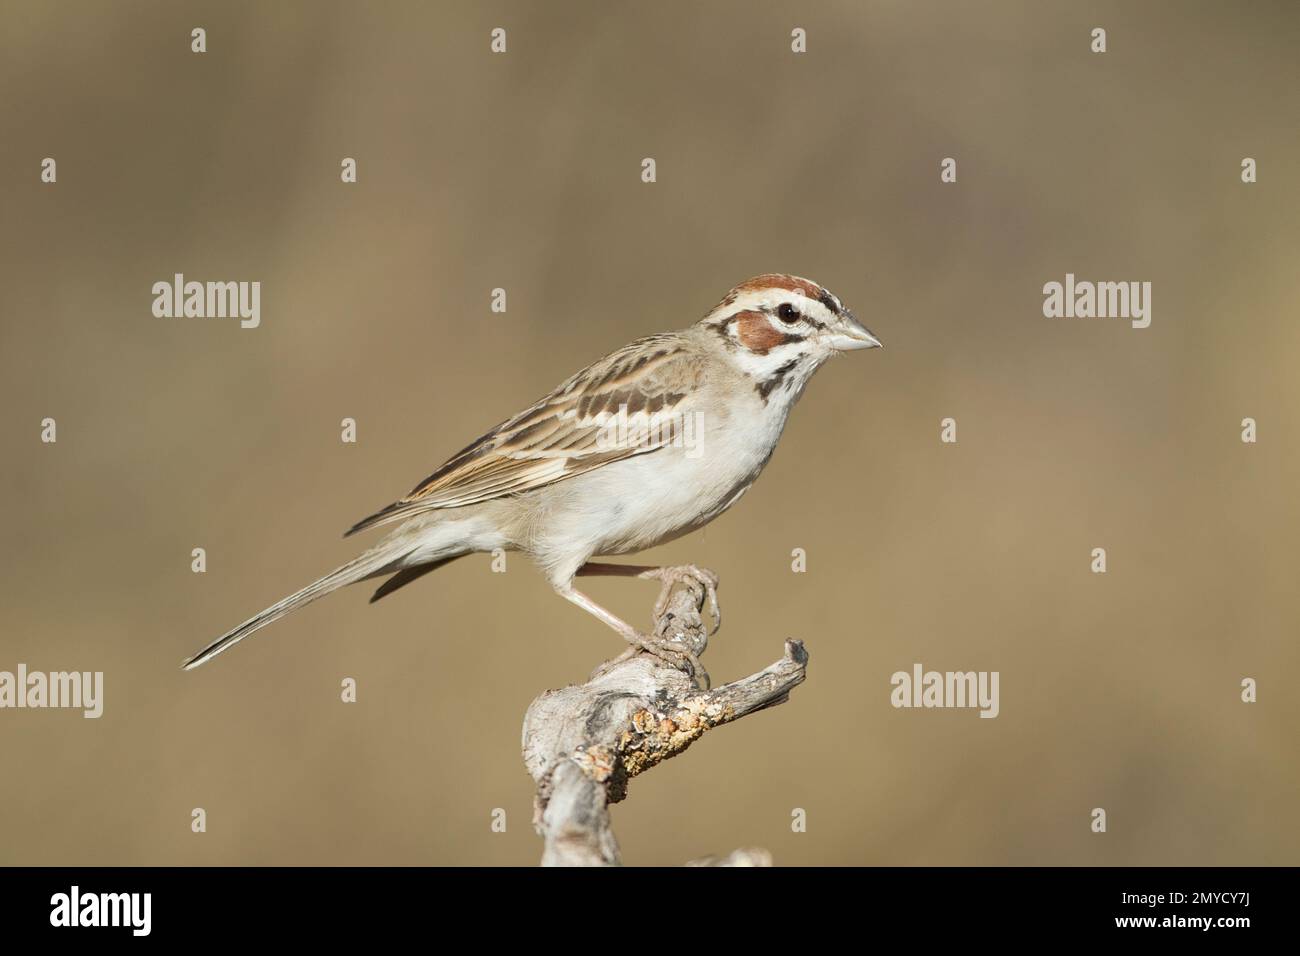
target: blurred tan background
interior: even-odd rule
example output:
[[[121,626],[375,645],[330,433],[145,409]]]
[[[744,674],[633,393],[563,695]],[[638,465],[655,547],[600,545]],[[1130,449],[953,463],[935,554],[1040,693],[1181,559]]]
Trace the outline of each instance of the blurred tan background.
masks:
[[[1293,3],[383,3],[5,3],[0,41],[0,367],[4,550],[0,562],[0,669],[104,670],[106,714],[97,722],[70,711],[0,711],[0,862],[66,864],[535,864],[540,852],[517,738],[527,703],[621,650],[616,636],[554,595],[523,557],[494,575],[485,556],[463,560],[372,607],[355,587],[289,617],[194,674],[177,665],[210,638],[352,555],[341,531],[414,485],[455,450],[599,355],[640,335],[690,324],[737,282],[760,271],[794,271],[828,285],[887,343],[826,367],[808,389],[765,476],[739,505],[708,528],[645,557],[716,568],[727,620],[705,660],[717,682],[759,670],[795,635],[812,653],[809,679],[788,704],[721,730],[634,784],[614,820],[628,863],[669,864],[743,845],[767,846],[781,864],[1293,864],[1300,862],[1297,544],[1300,92],[1294,78],[1300,11]],[[1001,672],[1001,715],[891,709],[889,677],[912,666]],[[178,271],[193,279],[262,281],[262,324],[152,317],[150,285]],[[1153,324],[1043,318],[1041,287],[1070,271],[1081,279],[1152,281]],[[634,621],[647,624],[654,584],[599,579],[591,592]],[[959,444],[939,443],[940,418],[957,418]],[[1109,574],[1089,573],[1091,548],[1108,549]],[[43,157],[58,159],[58,185],[38,182]],[[1089,52],[1091,27],[1107,28],[1109,53]],[[1260,702],[1239,702],[1242,677],[1259,680]],[[339,182],[342,157],[358,159],[359,183]],[[1240,443],[1244,416],[1259,420],[1259,444]],[[1259,183],[1240,183],[1242,157],[1258,159]],[[508,29],[508,54],[487,51],[495,26]],[[958,183],[939,183],[940,160],[958,159]],[[339,442],[341,418],[358,420],[358,444]],[[58,444],[39,443],[43,417],[58,420]],[[508,313],[488,311],[493,287],[508,289]],[[208,573],[190,573],[191,548],[207,548]],[[190,53],[192,27],[207,28],[207,54]],[[807,29],[809,53],[790,53],[793,27]],[[207,810],[208,833],[190,833],[191,808]],[[360,683],[355,706],[338,700],[346,676]],[[1097,806],[1109,811],[1109,833],[1088,830]],[[658,160],[658,183],[639,181],[645,156]],[[808,573],[790,572],[794,547],[807,549]],[[807,833],[790,832],[794,807],[807,810]],[[505,835],[489,828],[496,807],[508,811]]]

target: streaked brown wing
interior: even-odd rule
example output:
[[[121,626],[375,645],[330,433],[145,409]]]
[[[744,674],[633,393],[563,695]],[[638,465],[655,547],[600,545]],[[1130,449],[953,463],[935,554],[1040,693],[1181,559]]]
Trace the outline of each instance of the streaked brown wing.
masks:
[[[695,383],[683,344],[676,334],[668,333],[641,339],[603,358],[561,384],[554,391],[519,414],[502,423],[455,455],[403,498],[357,523],[347,534],[429,510],[461,507],[534,489],[584,473],[614,461],[657,450],[673,439],[679,407]],[[618,433],[614,424],[625,407],[627,430]]]

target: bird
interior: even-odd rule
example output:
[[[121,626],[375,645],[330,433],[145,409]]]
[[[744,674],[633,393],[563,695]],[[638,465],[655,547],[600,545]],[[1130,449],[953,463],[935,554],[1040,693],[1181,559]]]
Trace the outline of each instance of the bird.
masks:
[[[382,526],[396,526],[373,547],[222,634],[183,663],[185,671],[199,667],[267,625],[333,591],[357,582],[386,578],[370,598],[372,603],[457,559],[473,553],[521,552],[533,559],[555,592],[614,629],[629,645],[619,659],[646,651],[693,672],[704,670],[680,644],[646,635],[574,587],[577,576],[616,575],[660,580],[659,614],[675,584],[695,580],[711,604],[714,631],[721,623],[715,575],[694,565],[660,567],[592,562],[592,558],[635,553],[689,534],[728,510],[751,487],[771,457],[791,411],[813,375],[830,357],[883,345],[835,295],[812,280],[769,272],[736,285],[699,321],[682,330],[652,334],[607,354],[455,454],[404,496],[354,524],[344,537]]]

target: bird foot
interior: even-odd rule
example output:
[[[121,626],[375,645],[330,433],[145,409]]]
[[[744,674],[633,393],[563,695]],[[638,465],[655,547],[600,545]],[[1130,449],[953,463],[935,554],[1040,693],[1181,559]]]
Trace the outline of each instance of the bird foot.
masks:
[[[677,584],[691,582],[698,584],[703,590],[713,618],[713,624],[710,634],[716,634],[721,624],[721,614],[717,591],[719,584],[719,577],[710,570],[693,565],[682,565],[669,567],[653,568],[642,573],[638,576],[645,579],[657,579],[662,581],[662,587],[654,609],[654,616],[657,621],[662,616],[668,605],[668,601],[673,589]]]
[[[589,680],[594,680],[606,674],[619,665],[641,653],[645,653],[655,657],[668,666],[687,673],[700,689],[708,690],[712,681],[696,654],[677,641],[637,633],[633,636],[626,636],[630,646],[619,655],[599,665],[591,674]]]

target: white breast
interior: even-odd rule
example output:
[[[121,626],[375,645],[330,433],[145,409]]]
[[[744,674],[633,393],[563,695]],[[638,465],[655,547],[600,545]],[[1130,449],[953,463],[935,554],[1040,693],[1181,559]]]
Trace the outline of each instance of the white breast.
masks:
[[[781,435],[792,401],[763,403],[756,396],[732,403],[735,413],[699,411],[693,440],[691,427],[686,427],[682,443],[625,459],[549,487],[544,513],[538,517],[529,549],[547,569],[552,580],[566,580],[589,556],[631,553],[648,548],[701,527],[735,503],[761,472]]]

